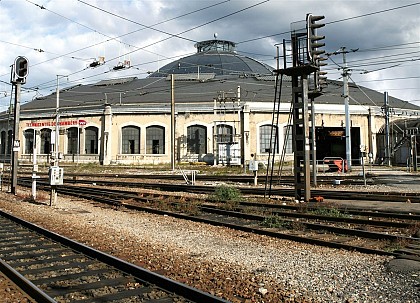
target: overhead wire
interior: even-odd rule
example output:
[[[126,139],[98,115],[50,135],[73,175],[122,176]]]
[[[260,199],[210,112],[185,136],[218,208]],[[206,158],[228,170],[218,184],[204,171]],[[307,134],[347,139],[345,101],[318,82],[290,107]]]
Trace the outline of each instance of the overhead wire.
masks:
[[[110,15],[118,18],[135,24],[141,26],[145,29],[149,29],[161,33],[165,34],[173,38],[175,37],[184,40],[192,42],[197,42],[197,41],[181,36],[181,34],[173,34],[163,30],[158,29],[152,26],[149,26],[133,20],[127,18],[99,7],[81,0],[77,0],[77,1],[90,7],[103,12]]]
[[[182,35],[186,33],[215,22],[226,18],[242,12],[250,9],[265,3],[269,1],[270,0],[265,0],[252,5],[248,6],[244,8],[225,15],[221,17],[216,18],[201,24],[188,29],[176,34],[172,34],[172,35],[166,38],[156,41],[132,51],[126,53],[126,55],[134,53],[138,51],[149,47],[168,40],[174,37],[177,37]],[[191,40],[191,41],[196,42],[198,41]],[[112,58],[111,61],[115,59],[116,58]]]
[[[83,1],[79,1],[81,0],[78,1],[86,4],[91,6],[93,5],[88,4]],[[365,14],[361,16],[370,15],[374,13],[372,13],[368,14]],[[33,3],[33,2],[27,0],[28,2]],[[137,22],[130,20],[131,21],[135,23]],[[401,8],[399,7],[397,8],[393,8],[396,9]],[[355,18],[357,17],[352,17],[351,19]],[[383,10],[386,11],[390,11],[388,10]],[[405,7],[407,6],[403,6],[401,7]],[[69,20],[71,19],[65,18]],[[147,27],[150,28],[150,27],[151,26]],[[378,13],[377,11],[376,13]],[[356,16],[358,17],[360,16]],[[122,16],[121,18],[123,18]],[[348,17],[347,19],[349,19]],[[143,24],[142,26],[144,26]]]
[[[389,9],[385,9],[373,12],[360,15],[336,20],[328,22],[325,23],[325,25],[337,23],[356,19],[374,15],[388,12],[396,10],[410,7],[418,5],[420,5],[420,2],[416,2],[418,3],[414,3],[391,8]],[[242,41],[237,43],[237,44],[241,44],[255,41],[263,39],[270,38],[287,34],[289,34],[293,31],[289,30],[287,31],[278,33],[259,37]]]
[[[420,3],[415,3],[413,4],[396,7],[391,9],[387,9],[379,11],[361,15],[347,18],[334,21],[328,23],[328,24],[340,22],[368,16],[380,13],[387,12],[393,10],[404,8],[411,6],[420,4]],[[210,22],[214,22],[223,18],[231,15],[235,13],[233,13],[222,17],[218,18],[214,20],[195,27],[187,31],[185,31],[179,34],[180,35],[184,33],[202,26],[209,24]],[[258,5],[268,1],[268,0],[260,3],[255,5]],[[244,41],[237,43],[244,43],[248,41]],[[83,1],[78,1],[83,3],[87,4]],[[33,3],[34,2],[28,1],[29,3]],[[69,20],[71,20],[65,17],[63,17]],[[286,32],[284,33],[289,33],[290,31]],[[162,41],[159,41],[155,43],[158,43]],[[86,78],[81,78],[84,79]]]
[[[204,26],[220,20],[226,18],[244,11],[255,7],[264,3],[268,2],[270,0],[265,0],[258,3],[254,4],[233,12],[217,18],[206,22],[189,29],[176,34],[178,36]],[[128,55],[138,51],[162,42],[172,38],[175,35],[168,37],[154,42],[142,47],[140,47],[135,50],[126,53],[123,55]],[[71,73],[67,76],[70,76],[81,72],[87,69],[85,67],[84,69]],[[111,61],[116,59],[119,57],[116,57],[106,61]],[[45,83],[44,84],[50,83],[51,82],[55,80],[52,80]]]
[[[100,32],[94,29],[84,25],[78,22],[61,15],[51,10],[46,9],[44,6],[37,4],[27,0],[28,2],[59,16],[63,17],[67,20],[75,23],[89,29],[94,32],[98,33],[104,36],[110,38],[106,40],[77,50],[75,50],[67,53],[63,55],[58,55],[57,57],[35,64],[30,65],[35,66],[64,57],[68,57],[68,55],[93,47],[97,46],[104,43],[114,40],[116,40],[120,38],[134,33],[139,31],[144,30],[144,28],[140,29],[115,37],[110,36]],[[226,0],[218,3],[207,6],[169,19],[164,20],[154,24],[150,27],[156,26],[167,22],[172,21],[185,16],[189,15],[211,8],[225,3],[231,0]],[[69,57],[74,59],[78,59],[80,58],[74,57]],[[27,48],[32,49],[31,47],[21,46]],[[125,43],[129,46],[133,46],[133,45]],[[146,50],[143,50],[147,52],[154,53]],[[164,54],[159,56],[161,56],[165,58]],[[49,53],[53,54],[55,53],[47,52]],[[46,52],[42,50],[40,51]],[[82,60],[86,61],[85,59]],[[36,85],[39,86],[41,85]]]

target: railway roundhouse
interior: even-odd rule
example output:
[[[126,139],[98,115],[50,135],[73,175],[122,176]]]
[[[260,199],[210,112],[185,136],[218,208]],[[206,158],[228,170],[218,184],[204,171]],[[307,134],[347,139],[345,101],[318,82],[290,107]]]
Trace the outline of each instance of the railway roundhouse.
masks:
[[[224,40],[210,40],[196,43],[197,53],[172,62],[145,78],[124,78],[102,81],[88,85],[78,85],[61,89],[58,99],[56,93],[35,99],[23,105],[20,112],[19,162],[31,162],[35,151],[39,163],[50,161],[57,115],[56,106],[59,98],[59,137],[58,151],[63,155],[62,162],[99,163],[104,165],[117,164],[150,164],[169,163],[174,159],[178,162],[205,162],[211,164],[241,165],[250,160],[253,153],[258,160],[266,160],[271,150],[270,142],[275,93],[275,75],[272,68],[249,57],[240,55],[235,50],[235,43]],[[360,146],[365,146],[375,161],[380,162],[384,155],[384,95],[376,91],[350,84],[351,144],[352,158],[358,161],[360,154]],[[317,160],[327,157],[346,157],[344,123],[345,119],[342,82],[329,80],[323,94],[315,100],[315,113]],[[390,96],[389,103],[391,110],[391,140],[393,163],[400,164],[405,163],[409,155],[410,141],[401,125],[410,125],[416,127],[415,136],[419,136],[420,107]],[[274,148],[277,155],[284,151],[287,159],[292,159],[292,137],[288,135],[290,106],[292,96],[290,79],[284,77],[280,100],[280,117],[277,125],[278,143]],[[10,115],[6,112],[0,115],[1,157],[9,158],[12,150]]]

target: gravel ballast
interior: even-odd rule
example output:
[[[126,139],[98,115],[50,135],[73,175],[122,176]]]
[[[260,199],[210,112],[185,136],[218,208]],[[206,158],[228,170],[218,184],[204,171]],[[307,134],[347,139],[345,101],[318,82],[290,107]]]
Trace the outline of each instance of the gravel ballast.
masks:
[[[5,193],[0,193],[0,208],[19,217],[133,263],[234,302],[401,302],[408,303],[420,302],[420,271],[394,272],[389,270],[387,264],[393,258],[321,247],[246,233],[222,227],[216,227],[169,217],[130,211],[122,208],[116,209],[105,208],[93,203],[66,197],[59,197],[56,206],[50,207],[46,201],[38,203],[24,202],[21,198]]]

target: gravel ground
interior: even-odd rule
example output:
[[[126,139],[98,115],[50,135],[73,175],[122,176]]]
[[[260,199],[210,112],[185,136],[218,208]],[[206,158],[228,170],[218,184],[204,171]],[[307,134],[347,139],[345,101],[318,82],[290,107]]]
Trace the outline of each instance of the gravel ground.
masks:
[[[320,247],[241,232],[173,218],[118,209],[103,208],[96,204],[71,198],[59,197],[57,205],[53,207],[48,206],[47,200],[37,203],[24,202],[22,198],[0,192],[0,208],[32,222],[146,268],[235,302],[400,302],[409,303],[420,302],[420,271],[401,273],[387,270],[387,264],[392,258]]]
[[[0,272],[0,302],[5,303],[32,303],[36,302],[34,301],[29,298],[23,293],[21,291],[16,285],[12,283]]]

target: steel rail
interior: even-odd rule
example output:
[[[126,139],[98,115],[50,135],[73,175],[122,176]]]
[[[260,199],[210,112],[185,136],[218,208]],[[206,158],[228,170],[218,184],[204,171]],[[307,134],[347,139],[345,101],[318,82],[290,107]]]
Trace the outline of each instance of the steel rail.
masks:
[[[383,221],[385,220],[375,221],[371,219],[350,218],[342,217],[338,218],[330,216],[325,216],[314,214],[303,213],[302,210],[315,211],[323,208],[314,204],[303,207],[299,206],[252,202],[240,201],[239,204],[243,206],[249,206],[261,208],[274,209],[270,211],[275,215],[294,217],[302,217],[310,219],[314,219],[334,221],[340,221],[357,224],[364,224],[382,226],[388,226],[400,228],[407,228],[411,226],[411,223],[403,222]],[[89,199],[89,193],[92,193],[94,197],[98,197],[98,193],[103,196],[102,202],[105,202],[106,197],[119,197],[123,194],[125,199],[134,199],[140,201],[151,201],[153,194],[150,194],[146,197],[139,196],[138,193],[130,191],[114,189],[110,189],[87,187],[81,192],[78,187],[66,186],[64,190],[59,188],[58,191],[65,193],[73,192],[72,195],[77,196],[82,196]],[[346,207],[342,209],[334,208],[338,210],[343,210],[345,214],[371,217],[375,217],[399,219],[405,220],[420,221],[420,216],[412,213],[385,212],[353,210]],[[294,211],[294,213],[278,211],[277,209],[288,209]],[[154,194],[159,198],[154,198],[161,200],[164,194]],[[115,203],[115,201],[111,199],[109,204]],[[40,186],[49,187],[45,183]],[[174,196],[168,196],[168,198],[174,199]]]
[[[377,239],[389,240],[393,241],[404,240],[420,240],[420,238],[416,238],[398,235],[367,231],[358,229],[345,228],[339,227],[316,223],[311,223],[299,221],[299,223],[312,230],[325,230],[334,233],[350,235],[366,238]],[[240,212],[225,210],[218,209],[206,207],[200,207],[200,209],[206,212],[214,213],[222,215],[244,219],[253,220],[261,222],[265,220],[266,216],[253,215],[245,214]],[[283,221],[291,223],[296,221],[286,219]]]
[[[4,261],[5,260],[0,259],[0,272],[1,272],[22,290],[30,297],[35,300],[39,303],[58,303],[54,299],[49,296],[37,286],[27,279],[12,267]]]
[[[362,192],[325,190],[313,189],[311,192],[313,196],[322,196],[320,197],[331,199],[372,201],[391,202],[407,202],[409,199],[411,203],[420,203],[420,193],[406,193],[402,194],[397,192],[372,192],[366,191]],[[212,186],[206,186],[179,184],[151,183],[143,182],[128,182],[97,180],[64,179],[64,183],[81,184],[94,184],[105,186],[138,187],[149,189],[154,189],[158,188],[162,190],[176,192],[203,193],[213,193],[216,187]],[[236,187],[241,193],[246,194],[258,195],[262,196],[266,194],[264,188],[250,187]],[[294,189],[288,188],[284,188],[280,189],[274,189],[270,192],[272,196],[281,196],[294,197]],[[21,178],[20,180],[28,182],[31,178]],[[41,179],[39,181],[44,183],[48,181],[47,179]]]
[[[264,229],[252,227],[214,220],[193,216],[161,210],[153,209],[153,208],[135,205],[128,203],[121,203],[125,207],[131,209],[144,211],[160,215],[165,215],[196,222],[203,223],[215,226],[220,226],[227,227],[232,229],[276,238],[289,240],[298,242],[333,248],[344,249],[352,251],[356,251],[369,254],[373,254],[391,256],[398,256],[399,254],[393,252],[380,250],[357,246],[336,242],[326,241],[318,239],[271,231]]]
[[[118,197],[114,191],[113,198],[106,197],[106,193],[100,189],[80,187],[71,187],[69,191],[66,190],[67,186],[62,186],[57,190],[63,194],[76,195],[83,198],[83,192],[87,191],[87,198],[114,206],[119,205],[131,209],[144,211],[155,214],[171,216],[177,218],[219,226],[223,226],[238,230],[279,238],[300,242],[335,248],[339,248],[373,254],[397,256],[397,254],[391,252],[346,244],[342,243],[327,241],[277,232],[269,231],[262,228],[258,228],[234,224],[206,218],[202,218],[179,213],[151,208],[128,202],[126,201],[136,199],[135,193],[130,192],[127,196],[122,196]],[[389,235],[381,233],[370,233],[366,231],[358,230],[353,230],[317,224],[307,223],[308,228],[315,230],[329,230],[333,232],[364,237],[365,238],[395,240],[405,238],[399,236]],[[266,217],[232,212],[223,212],[226,214],[247,219],[262,221]],[[214,212],[222,213],[222,210],[206,209],[203,210]]]
[[[352,215],[356,215],[372,217],[389,218],[408,220],[420,221],[420,211],[418,214],[413,212],[405,213],[401,213],[396,211],[392,212],[381,212],[374,210],[366,210],[356,207],[352,207],[346,206],[344,209],[338,206],[334,206],[335,209],[342,210],[346,213]],[[243,206],[247,206],[264,207],[274,209],[284,209],[299,212],[303,210],[317,210],[323,207],[321,203],[321,207],[315,203],[310,203],[304,206],[289,205],[264,203],[256,202],[240,201],[239,204]]]
[[[337,217],[325,215],[321,215],[309,213],[299,212],[289,212],[274,210],[267,210],[267,212],[275,216],[284,217],[303,218],[308,219],[325,221],[340,222],[356,224],[361,225],[368,225],[388,227],[403,228],[407,228],[414,227],[415,223],[405,222],[398,222],[381,220],[377,221],[370,219],[354,218],[341,216]],[[210,205],[202,205],[209,209],[216,209],[217,207]],[[415,217],[409,217],[409,220],[415,220]],[[259,206],[259,208],[264,208],[264,206]],[[313,210],[316,211],[315,207]]]
[[[385,212],[373,211],[369,211],[347,206],[345,207],[334,206],[335,209],[345,212],[345,214],[371,217],[388,218],[406,220],[420,221],[420,211],[418,214],[413,212],[403,213],[395,211],[393,212],[389,211]],[[83,194],[75,186],[74,191],[74,196],[82,195],[86,197],[89,192],[93,192],[97,197],[97,191],[108,197],[116,197],[123,194],[128,199],[133,199],[147,201],[154,200],[150,197],[154,195],[160,199],[166,194],[147,194],[147,197],[142,197],[136,192],[118,189],[86,187],[85,186]],[[273,209],[285,209],[295,211],[296,215],[292,213],[288,216],[299,216],[300,213],[303,216],[302,210],[311,211],[315,211],[323,208],[328,209],[321,204],[311,203],[304,205],[288,205],[258,202],[239,201],[239,205],[246,206]],[[401,223],[388,221],[374,221],[369,219],[364,222],[360,219],[344,218],[342,220],[348,220],[348,223],[355,219],[354,224],[358,219],[360,224],[381,225],[381,222],[389,222],[388,226],[391,226],[405,228],[405,223]],[[42,182],[38,183],[39,187],[47,190],[49,187],[48,183]],[[19,184],[25,186],[30,186],[30,183],[20,180]],[[66,186],[66,192],[71,191],[72,186]],[[167,194],[168,198],[175,199],[175,197]],[[316,216],[313,214],[308,214],[305,216]],[[277,211],[278,214],[282,216],[282,212]]]
[[[383,221],[385,220],[376,221],[371,219],[349,218],[343,217],[323,216],[321,215],[304,213],[300,211],[294,213],[290,212],[283,212],[275,210],[270,211],[273,215],[312,219],[324,220],[357,224],[361,224],[381,226],[401,228],[408,228],[414,225],[413,223],[403,222]],[[97,189],[88,187],[84,189],[83,196],[88,196],[90,192],[97,196],[98,192],[101,195],[121,199],[120,195],[124,195],[123,199],[134,199],[138,201],[146,201],[150,202],[153,198],[138,196],[138,194],[134,192],[121,190],[109,189]],[[388,217],[416,221],[420,221],[420,215],[393,213],[352,211],[345,209],[345,214],[354,214],[372,217]],[[243,206],[252,206],[262,208],[273,209],[282,208],[282,205],[262,203],[244,202],[238,203]],[[80,190],[77,188],[73,188],[74,195],[80,195]],[[157,194],[158,198],[153,199],[161,200],[164,195],[160,194]],[[63,193],[72,191],[71,187],[67,187]],[[310,207],[309,210],[319,210],[319,207]],[[299,210],[299,207],[293,207],[292,210]],[[115,201],[111,199],[109,204],[115,203]],[[208,204],[203,206],[211,207]],[[102,199],[103,203],[106,198]],[[174,197],[170,197],[169,198],[174,199]]]
[[[39,226],[19,218],[0,210],[0,215],[23,226],[28,229],[36,232],[50,239],[85,255],[91,258],[99,261],[130,275],[143,282],[157,286],[161,289],[171,293],[174,293],[192,302],[215,303],[228,303],[228,301],[197,289],[165,277],[105,253],[73,240],[50,231]],[[50,301],[39,301],[42,302],[52,302]]]
[[[104,178],[135,179],[139,180],[143,179],[164,180],[179,180],[184,181],[184,177],[180,174],[130,174],[108,173],[102,173],[94,176],[97,178]],[[196,181],[226,181],[240,183],[245,183],[254,184],[254,176],[250,175],[218,175],[196,174]],[[363,178],[356,176],[346,176],[323,176],[318,178],[318,183],[327,183],[332,184],[332,181],[339,179],[345,184],[364,184]],[[284,176],[280,177],[274,176],[272,179],[273,183],[278,185],[287,184],[294,184],[294,176]],[[92,177],[92,174],[84,173],[66,173],[66,177],[71,177],[67,179],[71,179],[86,178]],[[38,173],[39,176],[46,178],[48,174],[46,173]],[[27,178],[27,174],[22,173],[18,177]],[[372,183],[372,180],[368,180],[368,183]],[[258,182],[261,184],[264,182]],[[266,180],[261,178],[261,180]]]
[[[309,219],[330,221],[339,222],[380,226],[402,228],[409,228],[415,225],[413,223],[405,222],[382,221],[377,221],[370,219],[339,217],[327,216],[297,212],[294,213],[290,212],[283,212],[274,210],[270,212],[274,215],[301,218],[305,218]],[[106,195],[120,199],[133,199],[137,201],[150,201],[155,199],[148,197],[139,197],[136,193],[128,191],[114,190],[106,189],[108,190],[90,188],[86,188],[85,190],[93,193],[98,192],[102,195]],[[386,213],[385,215],[393,217],[393,214],[400,219],[402,218],[406,220],[420,220],[420,216],[415,215],[397,214]],[[271,208],[279,205],[254,203],[244,202],[240,202],[241,205],[248,205],[257,206],[260,208]],[[382,213],[376,212],[377,213],[369,212],[362,212],[354,212],[359,215],[372,216],[373,213],[376,217],[380,217]],[[202,204],[201,209],[209,209],[213,206]],[[110,204],[116,204],[115,200],[110,200]],[[315,210],[320,208],[313,207],[309,209]],[[124,195],[124,197],[118,197],[118,195]],[[161,198],[154,198],[157,200],[161,200]],[[157,196],[162,196],[161,194],[157,194]],[[76,188],[75,192],[79,192]],[[87,195],[87,191],[83,193]],[[106,198],[102,198],[103,202]],[[68,191],[69,187],[65,190]]]

